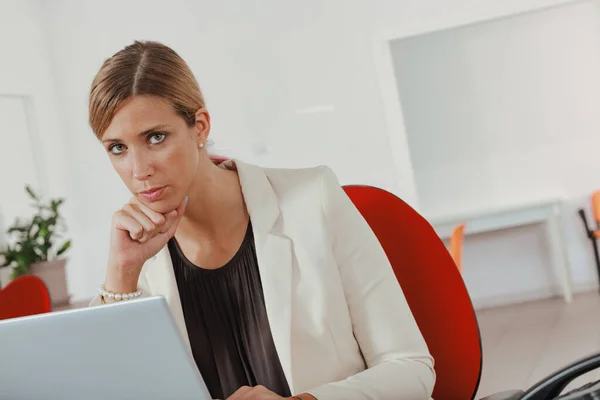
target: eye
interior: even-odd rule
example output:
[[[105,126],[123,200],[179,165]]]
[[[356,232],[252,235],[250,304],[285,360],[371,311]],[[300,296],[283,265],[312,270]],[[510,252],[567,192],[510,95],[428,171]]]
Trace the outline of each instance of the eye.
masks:
[[[152,144],[157,144],[162,142],[166,138],[166,134],[162,133],[153,133],[153,134],[149,136],[149,142]]]
[[[119,155],[125,151],[125,146],[122,144],[114,144],[110,146],[108,150],[109,152],[115,155]]]

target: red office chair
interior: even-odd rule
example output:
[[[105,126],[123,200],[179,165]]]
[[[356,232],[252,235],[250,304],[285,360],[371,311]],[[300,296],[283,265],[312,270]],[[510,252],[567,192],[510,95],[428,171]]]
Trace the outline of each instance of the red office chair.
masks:
[[[472,304],[460,273],[445,246],[428,222],[403,201],[387,191],[367,186],[344,186],[345,191],[377,236],[390,262],[435,362],[436,377],[433,398],[437,400],[466,400],[474,398],[480,381],[482,362],[482,351],[478,325]],[[506,392],[500,398],[511,398],[523,392]]]
[[[4,289],[0,290],[0,320],[20,317],[50,312],[52,310],[50,296],[48,291],[43,281],[37,277],[32,275],[27,275],[17,278],[8,284]]]

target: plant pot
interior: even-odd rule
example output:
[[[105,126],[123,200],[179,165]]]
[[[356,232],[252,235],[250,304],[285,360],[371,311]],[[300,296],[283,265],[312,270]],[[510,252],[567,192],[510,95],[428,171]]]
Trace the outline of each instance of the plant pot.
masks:
[[[66,275],[66,259],[60,259],[51,261],[31,264],[30,269],[30,273],[42,279],[46,285],[50,294],[52,304],[54,307],[59,306],[63,306],[69,304],[70,296],[68,293]]]

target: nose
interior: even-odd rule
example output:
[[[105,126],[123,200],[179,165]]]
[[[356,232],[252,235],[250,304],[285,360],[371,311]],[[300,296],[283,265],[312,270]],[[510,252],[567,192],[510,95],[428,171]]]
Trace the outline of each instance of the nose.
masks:
[[[138,151],[133,154],[133,178],[136,180],[143,181],[148,179],[152,176],[154,172],[154,168],[152,167],[152,163],[148,155]]]

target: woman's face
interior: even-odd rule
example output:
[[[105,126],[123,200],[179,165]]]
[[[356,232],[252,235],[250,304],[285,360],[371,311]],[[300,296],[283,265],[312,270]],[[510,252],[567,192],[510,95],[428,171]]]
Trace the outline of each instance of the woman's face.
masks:
[[[141,202],[157,212],[168,213],[180,205],[190,188],[197,170],[201,156],[198,144],[205,143],[209,128],[209,118],[206,111],[199,111],[196,115],[197,119],[196,126],[190,128],[181,116],[177,114],[167,102],[153,97],[141,96],[128,99],[115,116],[102,138],[102,142],[115,169],[127,187]]]

